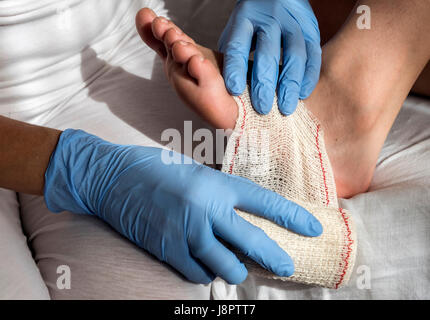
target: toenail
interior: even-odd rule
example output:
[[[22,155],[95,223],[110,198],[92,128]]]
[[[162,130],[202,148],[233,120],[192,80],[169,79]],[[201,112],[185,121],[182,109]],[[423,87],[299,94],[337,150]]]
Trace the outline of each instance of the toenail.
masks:
[[[180,40],[179,42],[180,44],[185,46],[189,44],[190,43]]]
[[[175,30],[178,35],[182,35],[183,33],[181,30],[177,29],[175,29]]]
[[[167,19],[163,17],[159,17],[159,20],[163,23],[168,23],[168,20]]]

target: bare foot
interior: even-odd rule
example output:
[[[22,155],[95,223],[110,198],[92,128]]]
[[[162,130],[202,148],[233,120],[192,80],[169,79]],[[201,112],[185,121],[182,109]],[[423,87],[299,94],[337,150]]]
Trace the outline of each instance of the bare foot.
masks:
[[[167,77],[182,100],[215,128],[224,129],[234,128],[238,113],[237,104],[227,91],[220,70],[220,66],[222,62],[222,55],[213,51],[198,45],[169,20],[163,17],[158,17],[151,9],[145,8],[138,12],[136,19],[137,28],[144,42],[159,54],[163,60]]]
[[[227,129],[233,129],[238,115],[238,111],[236,103],[226,90],[220,70],[222,55],[206,48],[199,46],[170,21],[162,17],[157,17],[152,10],[146,8],[139,11],[136,18],[136,25],[143,40],[160,55],[164,62],[167,77],[181,98],[194,110],[216,128]],[[307,107],[319,120],[324,130],[326,147],[333,168],[337,190],[339,197],[349,197],[367,190],[376,164],[376,159],[380,150],[371,143],[372,139],[370,134],[372,122],[368,114],[364,114],[342,91],[338,85],[327,77],[323,68],[320,81],[313,94],[305,101]]]

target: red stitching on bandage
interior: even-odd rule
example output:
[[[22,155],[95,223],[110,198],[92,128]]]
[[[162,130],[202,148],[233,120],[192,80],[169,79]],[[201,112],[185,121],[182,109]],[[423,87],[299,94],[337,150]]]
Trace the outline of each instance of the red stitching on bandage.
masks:
[[[235,160],[239,149],[240,143],[241,138],[243,133],[244,128],[246,119],[246,110],[244,102],[240,96],[238,97],[242,104],[243,112],[243,117],[241,127],[241,131],[239,136],[236,141],[235,149],[232,161],[229,169],[229,173],[232,174],[233,169]]]
[[[345,264],[342,271],[339,281],[334,288],[338,289],[343,280],[349,265],[349,260],[352,250],[352,245],[354,242],[351,238],[351,231],[348,220],[349,220],[342,208],[339,208],[340,213],[341,212],[343,220],[344,220],[347,232],[347,240],[348,244],[345,246],[346,250],[346,253],[344,258],[344,262]]]
[[[349,266],[349,260],[351,255],[352,249],[352,244],[355,242],[351,238],[351,230],[349,224],[348,218],[342,208],[338,208],[341,214],[346,227],[347,234],[346,239],[347,244],[345,246],[346,253],[344,253],[344,259],[343,257],[344,265],[338,283],[336,283],[335,288],[338,289],[344,278],[347,270]],[[322,154],[320,150],[319,143],[319,132],[322,126],[318,124],[317,128],[316,137],[316,143],[317,149],[319,156],[324,183],[326,196],[327,205],[328,207],[329,201],[328,188],[326,180],[326,172],[323,163]],[[339,265],[342,267],[342,264]]]
[[[339,281],[336,283],[335,288],[338,289],[345,277],[347,270],[349,266],[349,261],[351,254],[352,250],[352,246],[354,242],[351,237],[351,231],[349,223],[349,219],[346,215],[342,208],[339,208],[342,218],[345,224],[347,233],[346,237],[347,243],[345,246],[346,252],[343,257],[344,265],[340,277]],[[238,97],[242,104],[243,112],[243,117],[241,127],[241,131],[239,136],[236,141],[235,149],[232,161],[229,169],[229,173],[232,174],[233,169],[235,161],[240,145],[241,139],[245,125],[246,119],[246,111],[245,104],[241,97]],[[319,141],[319,132],[322,126],[318,125],[316,135],[316,145],[319,156],[324,183],[326,196],[327,206],[330,202],[329,199],[328,188],[326,178],[326,172],[323,163],[322,154],[320,150]],[[339,265],[342,266],[342,264]]]
[[[321,154],[319,143],[319,132],[321,127],[318,123],[317,127],[316,138],[316,143],[317,149],[319,156],[321,166],[323,177],[325,190],[326,196],[326,205],[328,206],[330,202],[329,198],[328,189],[326,178],[326,172],[323,165],[322,152]]]

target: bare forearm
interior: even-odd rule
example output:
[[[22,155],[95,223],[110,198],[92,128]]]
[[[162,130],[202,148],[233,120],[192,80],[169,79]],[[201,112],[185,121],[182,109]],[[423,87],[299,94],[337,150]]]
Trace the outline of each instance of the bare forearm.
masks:
[[[25,193],[43,195],[44,179],[44,174],[48,165],[50,157],[56,146],[61,131],[48,128],[31,125],[0,116],[0,187]]]

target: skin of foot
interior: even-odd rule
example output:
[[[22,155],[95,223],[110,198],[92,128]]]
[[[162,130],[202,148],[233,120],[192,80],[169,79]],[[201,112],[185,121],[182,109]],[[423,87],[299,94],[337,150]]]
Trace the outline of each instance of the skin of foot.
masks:
[[[199,46],[172,22],[164,17],[158,17],[151,9],[145,8],[138,12],[136,19],[136,24],[140,35],[145,43],[158,53],[164,63],[165,71],[168,79],[182,100],[215,128],[226,129],[234,129],[238,114],[238,108],[234,99],[227,91],[220,71],[222,67],[222,55],[209,49]],[[325,143],[334,173],[338,196],[344,198],[350,197],[367,190],[370,184],[375,165],[374,154],[378,154],[380,150],[369,142],[372,137],[374,119],[367,113],[361,112],[362,108],[355,101],[342,92],[341,88],[329,75],[323,67],[319,83],[313,93],[305,102],[306,106],[316,117],[320,122],[324,131]],[[323,61],[330,54],[330,50],[323,54]]]
[[[150,8],[144,8],[137,13],[136,23],[139,34],[145,43],[159,54],[164,63],[164,67],[167,78],[182,100],[215,128],[224,129],[233,129],[238,113],[237,106],[232,96],[227,93],[220,70],[223,58],[221,54],[198,45],[179,28],[166,18],[157,16]]]

